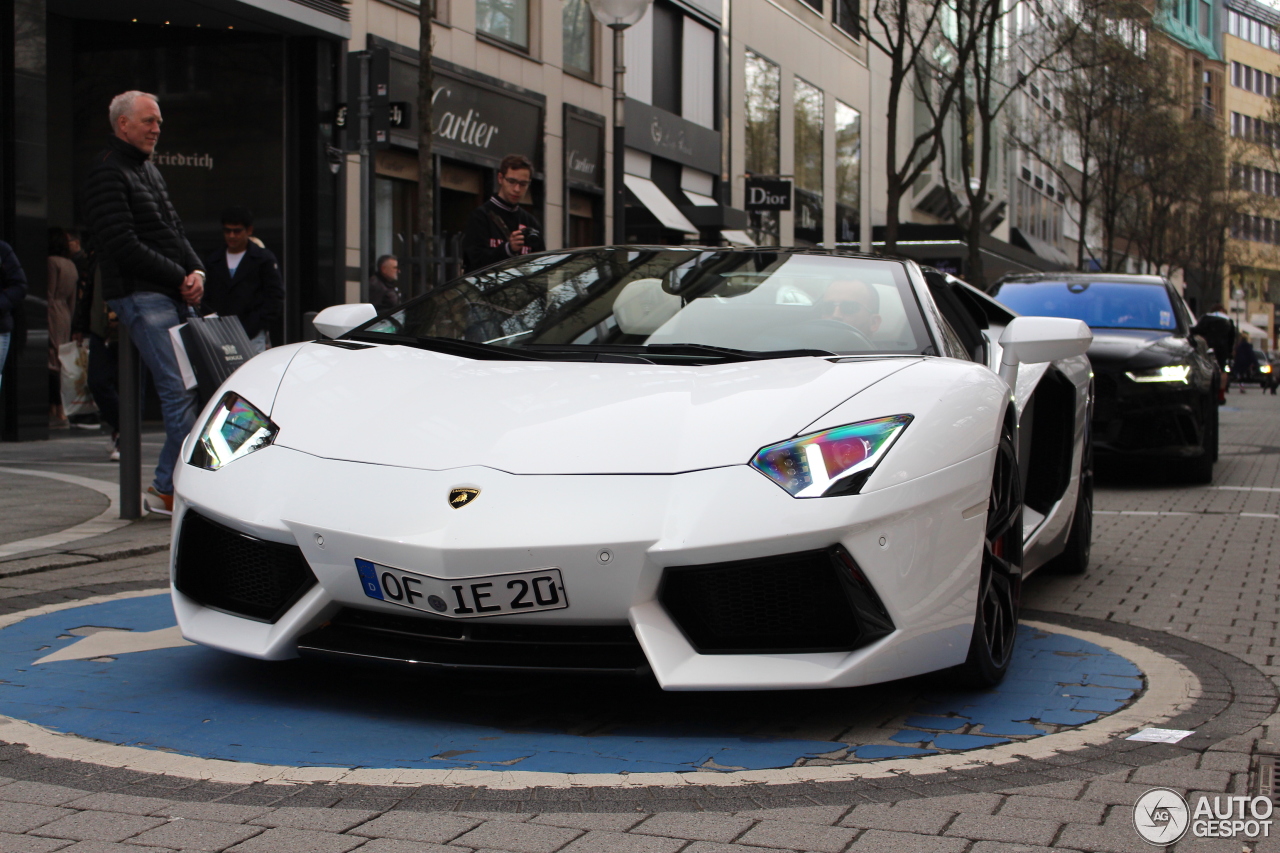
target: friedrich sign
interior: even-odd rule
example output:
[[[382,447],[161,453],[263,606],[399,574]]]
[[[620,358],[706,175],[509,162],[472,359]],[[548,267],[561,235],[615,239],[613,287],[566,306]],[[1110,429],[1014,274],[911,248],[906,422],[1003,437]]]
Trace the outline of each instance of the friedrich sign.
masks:
[[[745,184],[745,211],[790,211],[792,206],[792,181],[783,179],[748,177]]]

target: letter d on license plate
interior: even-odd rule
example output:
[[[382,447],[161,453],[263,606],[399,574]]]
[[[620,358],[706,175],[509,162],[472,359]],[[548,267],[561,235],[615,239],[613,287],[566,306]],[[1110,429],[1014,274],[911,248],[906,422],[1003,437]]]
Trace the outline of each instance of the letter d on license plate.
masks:
[[[560,571],[556,568],[467,578],[439,578],[392,567],[357,558],[355,564],[363,591],[367,597],[450,618],[471,618],[561,609],[569,606]]]

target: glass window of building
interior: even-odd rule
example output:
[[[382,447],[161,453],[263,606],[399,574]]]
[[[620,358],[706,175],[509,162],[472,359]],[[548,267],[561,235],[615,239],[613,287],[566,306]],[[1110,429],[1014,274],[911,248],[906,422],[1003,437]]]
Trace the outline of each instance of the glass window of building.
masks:
[[[833,0],[834,8],[833,21],[837,27],[855,38],[859,37],[859,0]]]
[[[586,0],[564,0],[562,8],[564,65],[567,69],[591,76],[594,70],[593,61],[593,17]]]
[[[529,46],[529,0],[476,0],[476,23],[477,31],[527,50]]]
[[[860,113],[855,109],[837,100],[835,106],[835,143],[836,241],[848,243],[861,241],[860,208],[861,138]]]
[[[745,155],[745,172],[756,175],[778,175],[780,170],[780,67],[748,49],[745,54],[745,123],[744,133]],[[777,245],[779,238],[778,216],[776,212],[751,212],[751,235],[758,244]]]
[[[822,242],[823,222],[823,153],[824,99],[822,90],[797,77],[795,81],[794,102],[794,173],[795,177],[794,230],[796,243],[800,245],[815,245]]]

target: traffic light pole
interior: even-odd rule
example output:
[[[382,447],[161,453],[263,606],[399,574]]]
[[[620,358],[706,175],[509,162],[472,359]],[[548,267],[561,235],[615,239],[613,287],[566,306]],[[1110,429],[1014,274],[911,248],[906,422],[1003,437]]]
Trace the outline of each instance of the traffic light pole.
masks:
[[[369,93],[371,57],[370,51],[362,51],[359,55],[359,66],[360,84],[358,100],[359,153],[360,159],[360,255],[361,261],[360,302],[369,302],[368,287],[373,264],[371,225],[371,203],[373,188],[373,173],[371,159],[371,97]]]

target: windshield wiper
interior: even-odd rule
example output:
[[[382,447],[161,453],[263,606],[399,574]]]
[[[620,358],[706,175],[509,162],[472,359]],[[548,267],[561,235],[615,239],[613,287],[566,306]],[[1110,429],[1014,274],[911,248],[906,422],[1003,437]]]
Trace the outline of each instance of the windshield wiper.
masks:
[[[346,339],[403,345],[478,360],[531,360],[544,361],[548,359],[536,354],[525,352],[509,347],[497,346],[475,342],[427,336],[416,336],[380,333],[362,333],[349,334]]]
[[[823,350],[809,349],[755,352],[707,345],[681,343],[675,344],[632,345],[583,345],[531,344],[521,345],[523,349],[547,352],[570,353],[574,351],[608,353],[639,356],[710,356],[725,362],[753,361],[795,357],[833,357],[838,354]]]

